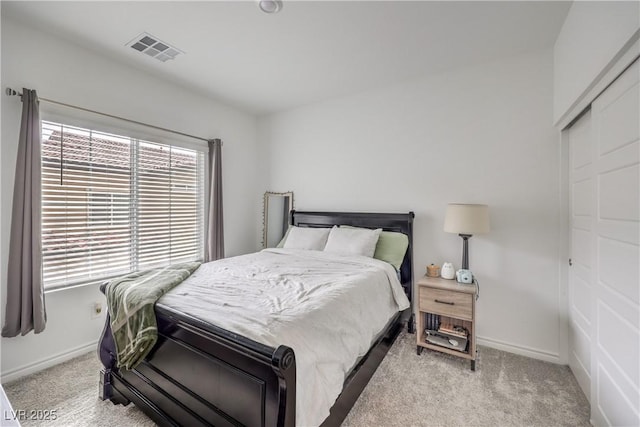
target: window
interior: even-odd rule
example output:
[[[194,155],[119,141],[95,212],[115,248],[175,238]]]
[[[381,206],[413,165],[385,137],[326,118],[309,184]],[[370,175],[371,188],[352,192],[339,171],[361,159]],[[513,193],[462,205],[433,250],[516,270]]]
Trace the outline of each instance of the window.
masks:
[[[45,289],[49,289],[96,281],[136,271],[174,263],[202,259],[204,227],[203,217],[204,155],[200,152],[169,145],[146,141],[50,122],[42,121],[42,207],[43,276]]]

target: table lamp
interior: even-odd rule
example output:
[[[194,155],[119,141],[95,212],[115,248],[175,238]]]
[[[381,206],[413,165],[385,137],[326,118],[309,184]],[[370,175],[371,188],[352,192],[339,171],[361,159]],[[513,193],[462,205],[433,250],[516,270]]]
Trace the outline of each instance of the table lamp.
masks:
[[[485,233],[489,232],[490,228],[488,206],[480,204],[448,204],[445,217],[444,230],[446,232],[458,234],[463,240],[462,269],[469,270],[468,245],[468,239],[474,234]]]

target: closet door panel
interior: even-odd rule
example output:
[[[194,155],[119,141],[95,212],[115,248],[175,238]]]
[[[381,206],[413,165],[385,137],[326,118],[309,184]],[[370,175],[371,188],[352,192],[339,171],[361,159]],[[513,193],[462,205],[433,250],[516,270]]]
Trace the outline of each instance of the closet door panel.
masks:
[[[618,385],[619,380],[614,379],[605,367],[606,363],[600,364],[595,378],[599,386],[594,400],[595,406],[592,402],[592,413],[596,412],[600,414],[604,414],[606,409],[607,417],[600,416],[596,419],[592,419],[596,426],[604,425],[617,426],[637,426],[637,415],[635,414],[634,405],[626,396],[624,392]]]
[[[582,318],[575,319],[585,331],[589,330],[591,322],[591,287],[586,279],[577,274],[574,277],[574,291],[572,296],[573,308]]]
[[[588,112],[570,127],[570,135],[569,135],[571,147],[570,154],[570,163],[572,172],[577,181],[589,175],[580,172],[584,172],[583,167],[592,163],[592,134],[590,117],[592,113]]]
[[[589,217],[591,213],[592,195],[592,185],[591,178],[576,182],[573,186],[573,212],[575,216],[582,217]]]
[[[639,247],[636,245],[609,238],[605,238],[598,236],[598,282],[610,288],[637,306],[640,302],[640,286],[638,286],[638,282],[630,279],[638,275],[638,262],[640,255]]]
[[[569,314],[569,365],[586,397],[590,400],[592,335],[592,245],[591,245],[594,216],[593,212],[595,183],[593,176],[592,154],[593,146],[591,112],[587,111],[568,131],[570,164],[570,222],[572,266],[569,270],[569,287],[568,292]]]
[[[583,229],[576,226],[574,221],[574,226],[572,242],[573,250],[573,262],[584,268],[587,272],[584,277],[588,277],[591,273],[591,231],[588,229]],[[591,279],[585,279],[589,281]]]
[[[640,207],[640,199],[637,189],[638,183],[640,179],[640,169],[637,163],[636,165],[625,166],[600,174],[598,183],[600,190],[600,197],[598,201],[599,219],[604,220],[614,220],[633,221],[639,217]]]
[[[638,226],[640,222],[640,85],[640,66],[637,61],[593,102],[591,109],[594,134],[593,160],[592,164],[596,183],[594,201],[595,221],[592,234],[592,264],[594,273],[592,315],[592,420],[597,425],[640,425],[640,331],[638,327],[640,315],[640,296]]]
[[[603,301],[599,301],[597,310],[598,320],[598,334],[599,338],[598,342],[600,354],[605,355],[613,362],[623,381],[621,383],[628,382],[636,389],[639,385],[639,367],[640,353],[637,346],[630,346],[627,344],[638,340],[638,333],[637,328],[617,313],[612,306]],[[620,336],[627,337],[623,341],[609,332],[614,328],[618,331]]]
[[[580,326],[582,322],[578,321],[574,318],[572,322],[571,329],[569,336],[569,342],[570,350],[569,361],[570,367],[579,385],[583,391],[586,390],[585,396],[589,399],[589,394],[591,379],[590,371],[591,359],[591,342],[589,334]]]
[[[598,102],[599,129],[598,140],[598,154],[602,156],[639,139],[640,128],[637,123],[640,112],[640,96],[637,88],[638,82],[634,80],[634,76],[630,75],[629,70],[613,83],[618,87],[609,87],[594,103]]]

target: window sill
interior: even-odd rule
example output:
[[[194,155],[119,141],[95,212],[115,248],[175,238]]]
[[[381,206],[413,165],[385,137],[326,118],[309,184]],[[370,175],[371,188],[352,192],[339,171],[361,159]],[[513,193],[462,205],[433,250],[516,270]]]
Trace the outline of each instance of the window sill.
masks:
[[[105,278],[96,281],[84,282],[71,285],[67,285],[53,286],[49,288],[44,289],[44,295],[57,292],[80,288],[91,286],[96,286],[98,287],[105,282],[110,280],[113,278]]]

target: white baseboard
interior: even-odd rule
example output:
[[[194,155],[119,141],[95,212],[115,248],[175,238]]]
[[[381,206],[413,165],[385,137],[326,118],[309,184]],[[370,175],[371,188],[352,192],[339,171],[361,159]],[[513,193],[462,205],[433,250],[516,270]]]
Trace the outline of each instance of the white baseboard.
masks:
[[[61,363],[76,357],[97,349],[98,340],[75,348],[14,369],[1,374],[1,380],[2,384],[10,382],[22,377]],[[523,346],[516,345],[494,339],[477,336],[477,343],[484,346],[498,349],[504,351],[529,357],[554,363],[560,364],[560,359],[558,354]]]
[[[477,344],[516,354],[553,363],[562,364],[558,353],[554,353],[529,347],[517,345],[490,338],[477,336]]]
[[[97,350],[98,340],[89,343],[45,358],[40,360],[2,373],[1,378],[1,382],[4,384],[15,380],[22,377],[42,370],[61,363],[89,352]]]

